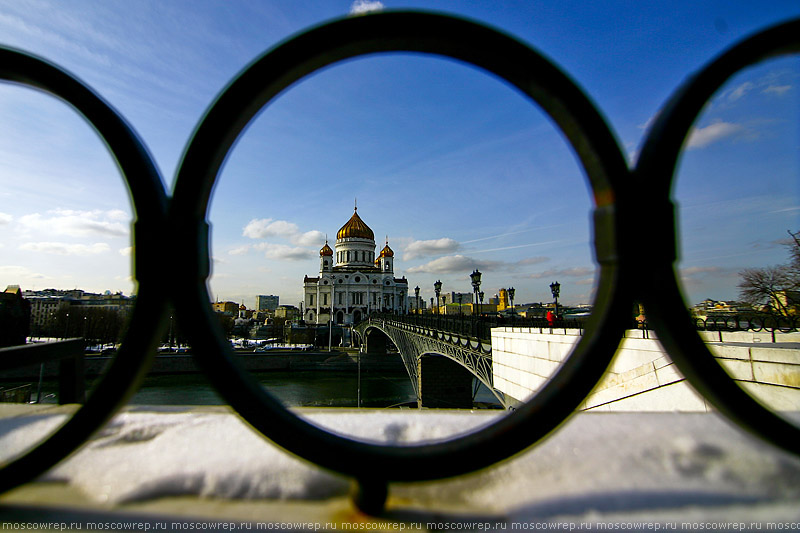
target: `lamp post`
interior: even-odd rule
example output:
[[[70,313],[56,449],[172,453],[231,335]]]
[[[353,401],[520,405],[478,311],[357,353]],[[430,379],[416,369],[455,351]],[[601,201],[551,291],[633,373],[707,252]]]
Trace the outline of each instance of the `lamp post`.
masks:
[[[558,318],[558,297],[560,293],[560,285],[557,281],[550,284],[550,288],[552,294],[554,298],[555,312],[555,317]]]
[[[334,322],[335,300],[335,294],[334,275],[331,278],[331,304],[329,314],[329,347],[328,351],[331,352],[332,350],[332,331]]]
[[[474,302],[477,306],[478,303],[478,293],[480,288],[481,282],[481,272],[475,269],[470,276],[473,289],[475,296]],[[476,313],[474,313],[476,317],[480,315],[480,309],[478,308]]]
[[[514,302],[515,288],[511,287],[507,289],[507,292],[509,296],[511,304],[511,310],[512,320],[515,313],[514,312]]]
[[[420,313],[420,296],[419,298],[420,291],[420,287],[417,285],[414,290],[415,291],[416,303],[416,314],[419,315]]]
[[[436,297],[436,302],[437,316],[439,313],[439,299],[441,291],[442,283],[440,280],[436,280],[438,281],[434,283],[434,289]],[[437,320],[438,322],[438,317]]]

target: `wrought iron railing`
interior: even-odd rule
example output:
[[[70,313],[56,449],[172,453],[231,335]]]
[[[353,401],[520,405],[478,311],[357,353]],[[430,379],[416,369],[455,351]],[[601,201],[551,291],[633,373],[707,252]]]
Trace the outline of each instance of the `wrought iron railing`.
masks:
[[[778,332],[785,333],[795,332],[800,330],[800,317],[794,316],[764,315],[730,315],[728,316],[711,316],[704,318],[695,318],[693,322],[698,331],[745,331],[774,333]]]
[[[800,50],[800,19],[775,26],[734,45],[692,77],[666,103],[648,133],[635,167],[631,169],[608,124],[580,88],[553,63],[524,43],[488,27],[449,16],[409,12],[388,12],[339,20],[314,28],[277,46],[244,69],[219,96],[198,125],[184,153],[171,200],[146,149],[120,115],[81,82],[59,68],[19,51],[0,48],[0,78],[48,91],[71,105],[91,123],[112,152],[128,185],[134,206],[135,278],[139,285],[137,301],[118,354],[84,405],[48,439],[1,467],[0,491],[33,479],[74,450],[121,407],[140,382],[166,325],[167,304],[175,304],[179,325],[189,338],[198,363],[221,394],[252,427],[292,453],[357,480],[356,504],[373,513],[384,506],[389,482],[429,480],[462,474],[493,464],[538,442],[571,415],[602,377],[623,336],[634,301],[644,304],[649,324],[689,383],[724,415],[774,445],[796,454],[800,453],[800,429],[754,399],[735,384],[697,335],[678,287],[674,266],[676,255],[675,209],[670,196],[677,161],[693,122],[716,90],[740,70],[766,59]],[[206,218],[213,187],[226,156],[241,132],[267,102],[296,82],[323,67],[357,56],[385,52],[416,52],[451,57],[498,76],[539,106],[563,133],[581,162],[594,197],[593,227],[595,259],[599,267],[594,310],[571,354],[532,401],[475,433],[444,442],[411,446],[372,444],[332,434],[289,411],[238,366],[212,310],[206,282],[209,276],[209,233]],[[160,259],[166,248],[182,258],[172,267]],[[637,238],[641,227],[648,227],[648,240]]]
[[[371,318],[384,318],[475,338],[485,342],[491,340],[491,329],[499,327],[537,328],[543,330],[577,330],[581,335],[585,321],[560,317],[552,320],[543,317],[501,316],[493,316],[489,315],[476,317],[467,315],[408,314],[404,315],[392,314],[372,314]]]
[[[373,314],[372,317],[384,317],[389,319],[463,335],[468,335],[484,341],[491,340],[491,329],[499,327],[513,327],[554,331],[563,330],[572,330],[581,335],[589,316],[578,319],[562,317],[551,319],[544,317],[529,317],[506,315],[487,315],[476,317],[468,315],[440,315],[432,314],[409,314],[405,315],[391,314]],[[698,331],[729,332],[762,332],[772,334],[772,341],[776,342],[775,333],[788,333],[800,331],[800,317],[794,316],[766,315],[733,315],[690,318],[691,325]],[[628,321],[628,329],[636,329],[651,331],[651,325],[645,320],[637,320],[631,317]]]

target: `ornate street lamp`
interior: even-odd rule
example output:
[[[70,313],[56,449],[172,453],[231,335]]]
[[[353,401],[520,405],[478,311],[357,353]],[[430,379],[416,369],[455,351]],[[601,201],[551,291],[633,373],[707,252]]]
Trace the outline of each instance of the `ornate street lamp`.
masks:
[[[507,292],[509,296],[511,304],[511,312],[512,318],[514,315],[514,301],[515,289],[512,287],[507,289]]]
[[[441,291],[442,286],[442,282],[440,280],[436,280],[438,281],[434,283],[434,289],[436,297],[436,304],[437,314],[439,314],[439,299]]]
[[[550,285],[551,292],[554,298],[555,308],[555,313],[556,319],[558,316],[558,299],[560,292],[560,284],[556,281]]]
[[[481,283],[481,272],[476,269],[470,274],[471,282],[475,296],[474,302],[477,306],[478,300],[478,293]],[[480,309],[478,309],[477,313],[474,314],[477,316],[480,314]]]
[[[415,291],[416,303],[416,314],[419,315],[420,313],[420,296],[419,298],[420,291],[420,287],[416,286],[414,290]]]

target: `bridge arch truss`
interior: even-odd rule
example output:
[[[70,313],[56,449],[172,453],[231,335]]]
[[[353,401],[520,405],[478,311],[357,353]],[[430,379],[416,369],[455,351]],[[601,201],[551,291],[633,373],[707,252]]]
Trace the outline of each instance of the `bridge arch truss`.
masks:
[[[436,354],[444,356],[464,367],[491,391],[504,407],[507,407],[504,394],[494,387],[491,344],[463,334],[443,331],[429,327],[381,317],[368,319],[353,327],[366,347],[370,329],[377,329],[387,336],[397,347],[413,385],[416,396],[420,399],[419,380],[419,361],[425,354]]]

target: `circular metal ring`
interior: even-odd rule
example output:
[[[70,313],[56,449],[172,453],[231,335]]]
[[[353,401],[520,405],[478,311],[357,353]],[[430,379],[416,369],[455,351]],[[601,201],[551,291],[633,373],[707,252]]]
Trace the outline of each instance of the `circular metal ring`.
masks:
[[[621,282],[617,241],[624,225],[616,212],[618,193],[630,177],[625,160],[615,139],[601,115],[580,89],[552,63],[524,44],[487,27],[450,16],[408,12],[386,12],[339,20],[316,28],[287,41],[253,62],[223,91],[197,127],[180,166],[171,209],[171,219],[180,232],[177,241],[182,244],[181,257],[187,258],[186,275],[176,288],[182,295],[175,300],[182,329],[188,334],[197,359],[221,395],[257,430],[285,449],[326,468],[357,478],[361,484],[436,479],[483,468],[522,450],[549,434],[578,407],[602,376],[623,335],[631,302]],[[586,333],[555,375],[533,400],[487,427],[469,435],[438,443],[404,446],[374,444],[335,435],[309,423],[287,409],[235,363],[230,346],[213,316],[206,282],[209,274],[208,229],[205,219],[212,189],[227,154],[246,125],[267,102],[297,81],[323,67],[349,58],[384,52],[419,52],[457,59],[497,75],[539,105],[565,134],[581,161],[595,196],[595,223],[602,226],[595,234],[595,254],[600,267],[595,309]]]
[[[71,106],[88,121],[106,144],[125,180],[132,200],[135,218],[134,227],[135,263],[133,276],[140,284],[128,327],[117,355],[101,380],[82,407],[66,422],[46,439],[23,454],[0,466],[0,492],[34,479],[80,446],[122,406],[144,376],[155,348],[166,312],[165,292],[157,287],[162,277],[156,270],[157,237],[163,233],[166,221],[167,199],[159,174],[146,149],[132,129],[111,107],[83,83],[68,73],[40,59],[16,50],[0,47],[0,79],[41,90],[58,98]]]
[[[741,70],[764,60],[800,51],[800,20],[793,20],[770,28],[742,41],[712,61],[677,90],[660,113],[644,143],[634,174],[638,184],[642,184],[644,196],[656,202],[644,223],[652,230],[651,236],[654,246],[644,254],[640,261],[649,263],[641,270],[640,291],[657,334],[670,356],[694,388],[730,419],[775,445],[800,455],[800,429],[764,406],[740,388],[718,363],[695,331],[688,327],[688,310],[679,288],[674,266],[677,251],[674,218],[674,207],[669,199],[677,163],[683,145],[693,124],[707,102],[726,81]]]

